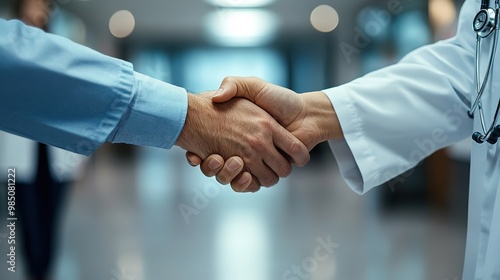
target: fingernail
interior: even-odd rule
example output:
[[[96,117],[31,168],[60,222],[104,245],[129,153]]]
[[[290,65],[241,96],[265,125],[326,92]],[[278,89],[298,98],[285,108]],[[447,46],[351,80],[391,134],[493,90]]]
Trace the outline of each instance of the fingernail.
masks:
[[[194,167],[196,165],[192,162],[190,162],[192,161],[188,158],[187,157],[188,164]]]
[[[208,167],[212,170],[217,170],[222,164],[222,163],[215,159],[211,159],[208,164]]]
[[[238,184],[243,185],[247,183],[250,178],[247,176],[243,176],[239,179]]]
[[[224,89],[223,88],[219,88],[215,93],[213,96],[214,97],[221,95],[224,91]]]
[[[234,171],[238,170],[241,166],[241,165],[238,161],[233,159],[229,164],[228,166],[228,170],[230,171]]]

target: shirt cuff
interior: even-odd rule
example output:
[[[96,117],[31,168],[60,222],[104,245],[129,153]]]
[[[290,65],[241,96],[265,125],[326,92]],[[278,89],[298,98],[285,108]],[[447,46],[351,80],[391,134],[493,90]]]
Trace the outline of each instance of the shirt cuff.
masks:
[[[142,146],[149,146],[170,149],[175,143],[184,126],[187,113],[187,91],[184,89],[149,77],[136,72],[133,73],[135,79],[133,93],[133,98],[126,113],[125,113],[120,122],[108,141],[114,143],[124,143]]]

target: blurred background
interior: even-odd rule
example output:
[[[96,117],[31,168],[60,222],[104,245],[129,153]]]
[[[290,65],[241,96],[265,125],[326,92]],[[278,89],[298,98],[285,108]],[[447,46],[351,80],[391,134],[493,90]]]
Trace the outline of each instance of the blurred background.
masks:
[[[465,244],[469,168],[468,141],[436,153],[412,170],[363,196],[354,194],[341,179],[336,163],[326,143],[313,149],[311,164],[302,168],[295,168],[293,174],[274,187],[255,194],[236,194],[187,164],[182,150],[175,148],[169,151],[120,145],[105,145],[88,158],[52,149],[2,132],[0,136],[0,166],[3,189],[0,193],[0,221],[7,221],[7,167],[16,167],[18,184],[17,273],[0,268],[0,279],[120,280],[171,279],[240,280],[297,279],[461,279]],[[137,71],[196,92],[217,88],[224,76],[256,76],[299,92],[318,90],[336,86],[397,61],[407,53],[420,46],[453,36],[462,0],[414,0],[160,0],[1,0],[0,18],[18,18],[106,54],[133,62]],[[0,263],[5,266],[7,258],[7,229],[3,225],[0,229]],[[37,184],[51,187],[37,188]]]

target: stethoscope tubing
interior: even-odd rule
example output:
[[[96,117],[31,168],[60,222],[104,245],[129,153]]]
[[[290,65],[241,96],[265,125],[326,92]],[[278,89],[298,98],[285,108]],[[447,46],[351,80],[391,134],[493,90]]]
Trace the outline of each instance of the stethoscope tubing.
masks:
[[[497,41],[498,35],[498,9],[496,10],[495,21],[496,21],[495,26],[493,42],[493,48],[490,57],[487,70],[482,85],[480,82],[480,57],[481,41],[482,37],[476,34],[476,69],[475,73],[476,87],[478,94],[469,112],[470,115],[473,115],[475,111],[479,104],[488,82],[491,75],[490,74],[495,59],[497,47],[498,45]]]
[[[495,130],[495,125],[498,120],[500,108],[500,100],[499,100],[491,126],[487,129],[482,106],[482,98],[491,75],[491,70],[493,66],[496,54],[498,44],[499,20],[499,0],[495,0],[495,14],[493,36],[493,45],[488,64],[487,70],[482,83],[481,84],[480,65],[481,43],[482,39],[491,35],[482,36],[478,33],[476,36],[475,62],[475,80],[477,96],[468,113],[469,117],[473,117],[475,110],[479,109],[480,121],[483,132],[480,136],[478,142],[481,143],[491,138]]]

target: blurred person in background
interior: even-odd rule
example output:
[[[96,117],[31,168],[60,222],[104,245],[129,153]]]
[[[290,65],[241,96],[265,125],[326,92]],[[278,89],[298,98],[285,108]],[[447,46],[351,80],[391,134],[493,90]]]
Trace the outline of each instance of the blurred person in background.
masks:
[[[416,166],[423,159],[438,150],[472,136],[474,143],[471,154],[471,171],[467,238],[463,279],[500,279],[500,188],[500,148],[498,142],[500,135],[500,82],[492,73],[498,72],[499,63],[494,63],[500,23],[500,1],[476,0],[466,0],[461,11],[458,32],[454,38],[423,47],[411,53],[396,64],[374,72],[339,87],[298,95],[291,90],[267,83],[257,78],[227,78],[222,84],[217,95],[213,97],[213,102],[224,102],[235,96],[247,98],[266,110],[310,149],[320,142],[328,141],[337,160],[343,178],[355,192],[362,194]],[[208,176],[217,176],[220,181],[230,182],[242,174],[227,169],[213,170],[206,162],[214,159],[223,160],[219,155],[212,155],[205,159],[189,152],[187,158],[191,165],[201,164],[202,172]]]

